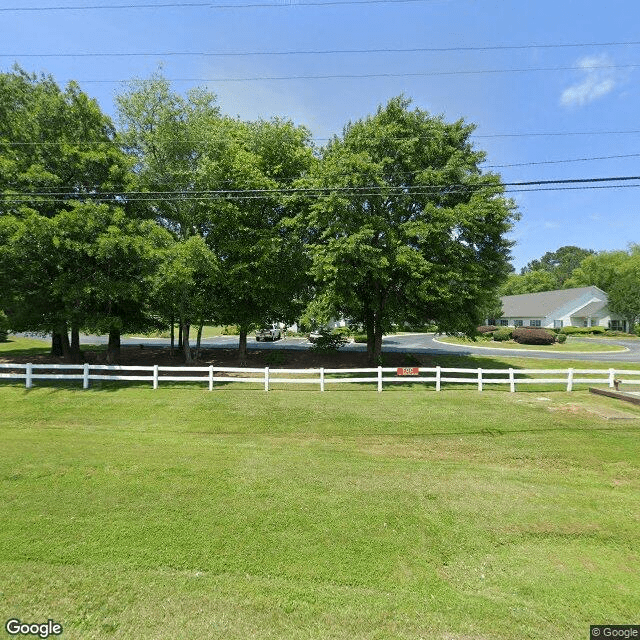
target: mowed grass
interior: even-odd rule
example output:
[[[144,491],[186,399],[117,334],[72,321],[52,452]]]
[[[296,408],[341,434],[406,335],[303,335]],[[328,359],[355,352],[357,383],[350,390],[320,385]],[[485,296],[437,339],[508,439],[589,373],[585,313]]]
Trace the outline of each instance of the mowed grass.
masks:
[[[525,351],[530,350],[535,351],[588,353],[626,351],[624,346],[599,342],[595,338],[589,341],[584,339],[570,338],[564,343],[555,343],[551,345],[528,345],[505,341],[501,342],[497,341],[473,340],[468,338],[453,336],[438,336],[437,340],[442,343],[492,349],[518,350]]]
[[[259,392],[226,388],[211,393],[200,388],[116,388],[87,391],[41,387],[28,391],[18,385],[0,387],[0,493],[0,607],[5,619],[61,622],[65,638],[198,639],[522,639],[587,637],[590,623],[636,623],[640,604],[640,409],[583,392],[541,394],[392,388],[380,394],[369,388],[360,390]],[[623,408],[627,420],[605,420],[599,413]]]

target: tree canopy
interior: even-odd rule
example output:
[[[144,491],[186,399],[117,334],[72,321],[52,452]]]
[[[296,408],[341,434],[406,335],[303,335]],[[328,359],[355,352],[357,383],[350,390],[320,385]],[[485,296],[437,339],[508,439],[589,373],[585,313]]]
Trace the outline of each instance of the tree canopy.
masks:
[[[299,221],[305,231],[317,290],[316,308],[325,315],[340,314],[366,327],[370,363],[380,361],[382,335],[394,323],[436,321],[443,330],[471,332],[482,319],[488,299],[508,273],[510,242],[504,237],[515,218],[513,205],[506,197],[498,175],[482,173],[478,166],[485,154],[473,149],[469,139],[474,127],[459,121],[451,124],[420,109],[410,109],[410,101],[399,96],[377,110],[376,114],[346,126],[343,135],[332,140],[308,178],[299,184],[317,192]]]

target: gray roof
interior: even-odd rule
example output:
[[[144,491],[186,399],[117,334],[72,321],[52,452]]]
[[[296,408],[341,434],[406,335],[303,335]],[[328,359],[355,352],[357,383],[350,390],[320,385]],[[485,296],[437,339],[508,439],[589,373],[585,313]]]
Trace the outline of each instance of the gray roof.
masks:
[[[605,293],[593,286],[587,287],[566,289],[535,293],[506,296],[501,297],[503,308],[503,317],[510,317],[535,318],[548,316],[555,310],[589,293],[603,297],[602,302],[596,301],[589,303],[579,311],[581,315],[587,316],[601,309],[607,302]]]
[[[586,317],[592,316],[596,314],[603,309],[607,304],[607,300],[601,301],[595,301],[588,304],[584,307],[577,310],[572,314],[573,316]]]

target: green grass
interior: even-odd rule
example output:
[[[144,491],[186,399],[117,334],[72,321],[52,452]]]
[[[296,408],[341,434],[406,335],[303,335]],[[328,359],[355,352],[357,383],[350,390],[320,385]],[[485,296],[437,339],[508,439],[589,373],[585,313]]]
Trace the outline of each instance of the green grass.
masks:
[[[582,392],[547,394],[406,389],[339,391],[245,392],[227,388],[209,392],[196,388],[81,390],[0,386],[0,437],[4,447],[0,463],[0,599],[4,619],[15,616],[28,621],[56,620],[64,625],[63,639],[375,639],[496,640],[587,637],[589,624],[605,621],[635,624],[640,607],[640,409],[624,406],[631,420],[607,421],[592,411],[619,407],[614,401]]]
[[[605,352],[626,351],[624,346],[612,344],[604,344],[594,341],[587,341],[582,338],[578,339],[570,339],[566,342],[562,344],[558,343],[551,345],[526,345],[508,341],[498,342],[499,341],[472,340],[468,338],[450,336],[438,336],[438,340],[442,343],[496,349],[527,350],[534,350],[554,352],[572,352],[581,353],[585,352],[590,353]]]

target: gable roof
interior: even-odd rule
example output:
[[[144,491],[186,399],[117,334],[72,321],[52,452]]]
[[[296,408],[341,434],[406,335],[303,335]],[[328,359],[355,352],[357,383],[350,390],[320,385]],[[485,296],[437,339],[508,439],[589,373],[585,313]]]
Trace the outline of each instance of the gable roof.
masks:
[[[602,303],[586,300],[585,305],[581,312],[587,315],[600,309],[607,304],[607,297],[605,292],[594,286],[515,295],[502,297],[503,317],[534,317],[547,317],[555,310],[588,295],[601,299]]]

